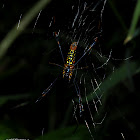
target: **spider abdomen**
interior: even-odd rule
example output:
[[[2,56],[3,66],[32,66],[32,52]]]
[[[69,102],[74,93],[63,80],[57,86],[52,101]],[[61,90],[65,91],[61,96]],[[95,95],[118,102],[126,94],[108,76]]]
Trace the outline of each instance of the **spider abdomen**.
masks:
[[[67,64],[64,64],[63,74],[63,78],[66,77],[69,79],[70,82],[73,72],[74,68],[75,58],[77,46],[77,42],[73,42],[70,47],[70,49],[67,56],[66,63]]]

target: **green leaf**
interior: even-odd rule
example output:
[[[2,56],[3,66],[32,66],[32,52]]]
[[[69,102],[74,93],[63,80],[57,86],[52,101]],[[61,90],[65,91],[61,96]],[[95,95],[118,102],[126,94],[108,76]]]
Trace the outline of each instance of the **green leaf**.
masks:
[[[41,10],[45,8],[45,6],[52,0],[41,0],[37,2],[27,13],[23,18],[21,21],[19,28],[17,30],[17,24],[15,25],[7,35],[2,41],[0,44],[0,59],[5,55],[7,51],[10,46],[15,40],[24,30],[29,24],[36,16],[39,12]]]
[[[19,94],[17,95],[10,95],[4,96],[0,96],[0,106],[1,106],[7,102],[9,100],[17,100],[25,98],[27,98],[31,95],[27,94]]]
[[[16,138],[18,135],[13,131],[11,131],[13,130],[5,125],[1,124],[0,127],[0,139],[3,140],[9,139],[12,138]]]
[[[5,140],[15,138],[23,139],[31,137],[30,135],[23,125],[19,125],[14,122],[13,120],[5,119],[6,120],[2,120],[0,123],[1,124],[0,127],[0,140]],[[4,117],[7,118],[9,117]]]
[[[97,90],[93,91],[97,93],[96,94],[93,94],[95,93],[91,93],[87,95],[88,102],[89,101],[93,100],[93,98],[96,98],[96,95],[97,94],[98,95],[102,95],[103,92],[106,97],[107,95],[107,91],[108,91],[115,86],[121,82],[122,82],[127,78],[131,78],[129,77],[137,72],[137,68],[136,63],[132,62],[130,63],[127,64],[127,63],[123,65],[118,69],[114,72],[107,78],[103,82]],[[85,99],[82,101],[85,102]]]
[[[135,34],[136,31],[137,33],[136,26],[137,25],[140,14],[140,0],[138,0],[136,4],[136,5],[133,16],[131,23],[131,25],[127,36],[125,40],[124,39],[124,44],[128,43],[131,39],[132,40]]]

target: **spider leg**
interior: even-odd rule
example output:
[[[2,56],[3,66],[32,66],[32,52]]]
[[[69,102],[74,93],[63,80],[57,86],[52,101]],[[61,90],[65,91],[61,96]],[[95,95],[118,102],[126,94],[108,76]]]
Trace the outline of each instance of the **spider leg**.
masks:
[[[79,70],[77,69],[81,70],[79,69],[83,70],[81,69],[87,69],[89,67],[87,66],[83,67],[73,69],[75,70]]]
[[[77,107],[77,105],[75,105],[75,101],[72,99],[73,106],[74,108],[73,117],[75,117],[75,119],[78,125],[79,125],[78,119],[76,115]]]
[[[54,32],[54,35],[56,40],[59,47],[62,58],[64,64],[65,63],[64,58],[61,47],[59,40],[59,37],[57,36],[59,36],[57,32]]]
[[[74,131],[74,134],[76,132],[79,126],[78,118],[77,117],[76,113],[77,109],[77,105],[75,105],[75,102],[72,98],[72,101],[74,109],[73,117],[74,117],[77,123],[76,127]]]
[[[73,83],[74,83],[77,94],[77,95],[79,99],[79,107],[80,111],[79,114],[80,112],[80,117],[84,117],[83,115],[84,109],[82,102],[82,98],[80,92],[79,86],[78,85],[75,81],[74,79]],[[86,119],[84,118],[84,121],[87,128],[89,132],[92,139],[93,140],[94,140],[94,138],[92,134],[91,130],[88,123]]]
[[[84,53],[78,60],[74,65],[75,67],[81,59],[89,52],[96,43],[98,38],[97,36],[94,40],[94,41],[90,46]]]
[[[82,114],[84,110],[83,108],[82,101],[82,97],[81,96],[79,87],[75,81],[75,79],[73,82],[76,90],[79,102],[79,106],[80,112],[79,111],[80,115],[81,118],[83,114]]]
[[[51,89],[58,78],[58,77],[48,86],[49,87],[42,92],[42,96],[41,96],[37,99],[35,103],[39,102]]]
[[[49,62],[49,64],[57,66],[62,68],[64,67],[58,64]]]

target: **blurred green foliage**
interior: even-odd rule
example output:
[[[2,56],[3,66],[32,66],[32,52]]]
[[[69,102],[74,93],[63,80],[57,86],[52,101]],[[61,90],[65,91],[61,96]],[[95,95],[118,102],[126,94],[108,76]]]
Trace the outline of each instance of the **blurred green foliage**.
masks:
[[[90,136],[89,136],[87,128],[84,126],[79,126],[78,130],[75,132],[75,135],[73,130],[75,130],[76,126],[71,126],[73,127],[62,128],[57,130],[44,135],[43,134],[43,139],[47,139],[60,140],[79,140],[90,139]],[[42,139],[42,135],[41,137],[36,140],[40,140]]]
[[[138,0],[136,4],[135,10],[133,16],[130,28],[127,36],[125,40],[124,41],[125,44],[133,38],[137,36],[139,34],[139,30],[138,32],[139,29],[136,29],[136,27],[138,23],[140,16],[140,7],[139,9],[140,5],[140,0]]]
[[[17,24],[14,26],[12,30],[8,32],[8,33],[1,43],[0,46],[1,46],[0,49],[0,58],[2,58],[3,57],[10,46],[14,41],[24,30],[32,20],[36,17],[40,10],[44,9],[45,5],[46,5],[51,1],[49,0],[40,0],[42,1],[38,1],[27,13],[23,19],[20,24],[20,28],[17,27]]]
[[[64,80],[60,79],[54,86],[46,98],[39,103],[35,104],[36,99],[40,96],[43,90],[48,87],[53,80],[62,72],[61,68],[48,64],[51,62],[62,64],[60,53],[55,40],[52,34],[53,29],[49,30],[47,27],[49,24],[52,16],[56,15],[60,21],[61,26],[68,22],[72,22],[67,19],[66,14],[71,14],[67,7],[71,7],[74,2],[73,0],[59,2],[55,0],[27,1],[0,1],[0,10],[2,16],[0,20],[0,40],[0,102],[0,140],[11,138],[22,138],[52,140],[65,140],[63,139],[72,140],[92,139],[91,138],[87,128],[84,123],[84,119],[79,119],[79,124],[76,130],[76,122],[73,116],[73,106],[70,100],[73,98],[77,101],[73,84],[67,84]],[[90,121],[89,124],[95,140],[115,139],[119,140],[123,139],[120,133],[124,133],[125,139],[140,139],[139,130],[139,114],[138,116],[140,102],[139,87],[140,70],[139,47],[140,43],[139,38],[139,14],[140,0],[135,1],[135,0],[124,1],[116,0],[108,0],[103,15],[103,40],[100,42],[103,53],[108,54],[111,48],[113,51],[111,58],[112,58],[105,66],[105,72],[100,72],[94,75],[92,69],[78,71],[77,77],[79,78],[82,74],[87,76],[87,83],[83,86],[79,86],[83,94],[85,85],[87,89],[87,97],[93,109],[92,100],[96,98],[95,93],[99,95],[103,94],[102,101],[102,105],[99,109],[99,116],[96,111],[94,114],[95,118],[99,123],[107,111],[107,115],[103,123],[94,129]],[[98,63],[100,59],[99,67],[107,61],[107,57],[101,57],[95,47],[91,53],[87,63],[89,64],[93,62]],[[99,77],[101,78],[104,74],[106,75],[105,79],[101,81],[100,87],[93,94],[90,84],[90,80]],[[61,38],[61,45],[65,47],[67,43],[65,36],[66,29],[62,27],[64,38]],[[40,18],[33,33],[33,29],[38,13],[42,10]],[[23,17],[20,24],[20,27],[17,31],[17,24],[21,13]],[[90,120],[90,118],[88,110],[85,114],[85,119]],[[83,95],[83,104],[85,101],[84,94]],[[44,127],[44,133],[42,137],[42,130]],[[124,59],[133,56],[131,59]],[[134,39],[135,32],[137,35]],[[126,44],[123,45],[124,39]]]

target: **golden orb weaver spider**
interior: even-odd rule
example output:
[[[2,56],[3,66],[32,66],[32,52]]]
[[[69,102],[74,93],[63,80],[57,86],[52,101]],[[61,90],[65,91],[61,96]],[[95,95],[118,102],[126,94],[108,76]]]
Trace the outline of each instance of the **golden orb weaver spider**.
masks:
[[[64,58],[61,47],[58,37],[58,33],[56,32],[54,32],[55,37],[61,53],[62,58],[64,65],[64,67],[58,64],[53,63],[49,63],[60,67],[63,67],[63,78],[67,78],[69,81],[69,83],[72,77],[73,72],[75,69],[75,67],[79,62],[92,48],[96,44],[98,37],[95,38],[93,43],[90,46],[76,62],[75,61],[76,51],[78,43],[77,42],[73,42],[70,46],[70,47],[67,57],[66,62],[65,64]],[[49,87],[42,92],[42,96],[37,99],[36,102],[40,101],[51,89],[53,85],[56,81],[59,78],[57,77],[49,86]],[[80,69],[82,69],[81,67]]]
[[[62,71],[63,77],[63,78],[67,79],[70,83],[71,77],[72,79],[73,71],[77,69],[78,69],[78,68],[75,68],[75,67],[81,60],[92,48],[96,44],[98,37],[95,38],[93,42],[78,60],[75,62],[76,51],[78,44],[77,42],[72,42],[72,44],[70,46],[69,52],[68,52],[66,60],[66,62],[65,64],[64,58],[61,47],[58,37],[58,33],[56,32],[54,32],[55,37],[60,50],[63,62],[64,62],[64,66],[58,65],[60,64],[51,63],[49,63],[63,68],[63,73]],[[82,114],[84,111],[84,107],[82,103],[82,98],[81,96],[79,87],[75,80],[73,80],[74,85],[77,93],[78,98],[79,110],[79,114],[81,118],[83,114]],[[49,87],[42,92],[42,96],[41,96],[35,101],[37,102],[41,100],[51,89],[56,81],[57,81],[58,77],[48,86]],[[88,120],[84,119],[85,124],[88,129],[89,132],[92,138],[93,139],[94,139],[93,137],[87,121]],[[72,101],[73,105],[75,106],[75,105],[73,98]],[[75,112],[74,114],[74,115],[77,121],[77,116],[76,118]],[[81,69],[86,68],[88,67],[82,67],[84,68],[80,68],[79,69]],[[76,107],[75,107],[74,108],[74,110],[76,111]]]
[[[62,68],[63,68],[62,75],[62,77],[70,82],[72,78],[73,74],[73,72],[80,68],[75,68],[77,65],[82,59],[82,58],[86,56],[96,44],[98,40],[98,35],[93,37],[92,39],[92,43],[90,43],[89,47],[87,47],[79,59],[76,62],[76,53],[78,46],[78,42],[80,41],[74,42],[72,42],[70,46],[69,51],[67,54],[66,63],[65,61],[62,50],[59,39],[59,33],[55,32],[54,31],[54,35],[60,51],[62,59],[64,65],[62,66],[58,64],[53,63],[49,63],[58,66]],[[82,99],[79,87],[74,77],[73,83],[75,87],[76,92],[78,97],[79,113],[80,117],[84,116],[83,115],[84,109],[84,107],[82,103]],[[45,95],[49,93],[49,92],[52,88],[55,82],[57,81],[58,77],[53,80],[53,81],[48,87],[48,88],[43,91],[41,97],[38,98],[36,102],[40,101]],[[94,139],[87,120],[84,117],[84,122],[92,138],[93,139]],[[73,114],[77,122],[77,118],[75,113],[77,109],[77,105],[76,107],[73,99],[72,102],[74,106],[74,114]],[[102,122],[106,116],[106,113],[105,116],[101,122],[101,123],[95,123],[91,114],[90,113],[92,120],[93,125],[95,128],[95,124],[101,124]],[[104,7],[103,5],[103,9],[101,11],[101,19],[102,17],[102,13],[104,9]],[[75,22],[75,19],[78,17],[76,16],[73,23],[76,23]],[[97,28],[100,28],[100,23],[99,21],[99,27]],[[106,0],[104,2],[104,4],[105,6]],[[55,16],[54,18],[54,24],[55,22]],[[100,97],[98,100],[100,101]],[[73,28],[74,24],[72,26]],[[87,105],[88,107],[88,102]],[[99,4],[98,2],[97,4]],[[96,109],[96,106],[95,107]],[[90,112],[90,109],[89,110]]]

